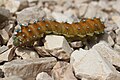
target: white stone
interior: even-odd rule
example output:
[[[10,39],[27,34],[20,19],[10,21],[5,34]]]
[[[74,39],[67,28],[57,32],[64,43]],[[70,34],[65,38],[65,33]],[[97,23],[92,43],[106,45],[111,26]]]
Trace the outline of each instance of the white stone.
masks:
[[[118,28],[120,28],[120,22],[119,24],[120,20],[120,16],[112,16],[112,20],[117,24]]]
[[[119,52],[120,52],[120,46],[116,44],[115,43],[114,48],[115,50]]]
[[[8,0],[5,5],[6,9],[10,10],[11,14],[12,13],[16,12],[19,8],[20,4],[20,1],[18,0],[11,0],[13,1],[9,0]]]
[[[54,65],[56,64],[57,60],[55,58],[51,57],[45,57],[43,58],[30,59],[28,60],[29,59],[23,60],[14,60],[10,62],[5,63],[2,68],[2,70],[4,73],[5,77],[8,77],[13,75],[21,77],[23,80],[35,80],[36,77],[38,73],[46,71],[44,72],[46,72],[50,74],[51,71]]]
[[[5,44],[8,40],[9,38],[9,36],[5,29],[1,29],[3,30],[0,30],[0,33],[4,41]]]
[[[54,79],[55,80],[77,80],[73,73],[73,69],[71,64],[68,63],[63,61],[58,61],[60,62],[57,62],[55,66],[53,68],[52,72],[52,76]]]
[[[88,6],[87,10],[85,14],[85,15],[86,18],[91,17],[89,18],[95,17],[98,9],[97,3],[98,4],[97,2],[91,2]]]
[[[47,35],[45,38],[45,41],[47,42],[44,43],[45,49],[49,50],[53,50],[53,52],[51,54],[61,59],[68,59],[69,58],[71,53],[72,53],[73,50],[72,49],[69,45],[65,38],[62,36],[51,35]]]
[[[87,10],[88,6],[88,4],[81,4],[79,8],[79,15],[80,17],[84,15]]]
[[[18,47],[15,51],[15,52],[19,57],[20,55],[23,59],[27,59],[34,58],[32,59],[36,58],[39,58],[39,54],[38,56],[37,52],[30,50],[19,48]]]
[[[37,75],[36,80],[55,80],[49,76],[46,72],[42,72]]]
[[[15,55],[14,50],[16,49],[12,47],[12,48],[9,49],[1,54],[0,55],[0,62],[4,61],[8,61],[12,60]]]
[[[24,80],[18,76],[11,76],[9,77],[2,78],[2,80]],[[1,79],[0,78],[0,80],[1,80]]]
[[[80,79],[84,78],[82,79],[85,80],[83,79],[87,80],[119,80],[120,78],[120,76],[116,70],[109,61],[108,61],[100,54],[94,49],[86,50],[80,49],[78,52],[76,49],[76,51],[72,53],[71,58],[71,60],[70,60],[73,65],[74,73],[75,71],[75,76]]]
[[[37,19],[39,19],[44,16],[45,16],[45,12],[38,7],[36,6],[34,7],[32,7],[26,8],[21,11],[16,13],[17,15],[17,21],[20,23],[24,24],[28,24],[29,21],[32,22]]]
[[[59,22],[65,22],[72,23],[74,21],[73,18],[67,15],[65,15],[61,13],[57,12],[52,12],[52,15],[55,20]]]
[[[8,46],[2,45],[4,46],[0,47],[0,54],[9,49]]]
[[[114,41],[110,35],[108,37],[108,42],[110,45],[111,46],[115,45],[114,44]]]
[[[98,52],[105,58],[113,64],[120,67],[120,53],[114,50],[110,47],[111,46],[106,43],[107,42],[102,41],[101,42],[93,46],[93,50],[94,49]]]
[[[45,57],[50,56],[51,56],[45,49],[44,47],[36,46],[35,49],[40,56],[44,57],[47,56]]]
[[[119,13],[120,11],[120,6],[119,8],[120,0],[116,0],[116,2],[111,6],[118,11]]]
[[[120,28],[116,30],[116,35],[117,33],[116,38],[116,44],[120,45]]]

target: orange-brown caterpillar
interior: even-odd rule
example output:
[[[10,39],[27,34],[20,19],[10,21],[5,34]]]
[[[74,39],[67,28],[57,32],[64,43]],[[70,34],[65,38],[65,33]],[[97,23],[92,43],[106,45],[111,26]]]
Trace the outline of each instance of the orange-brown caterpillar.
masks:
[[[99,34],[104,32],[104,28],[105,28],[104,24],[101,22],[99,18],[97,18],[89,19],[85,18],[83,19],[79,22],[70,24],[68,23],[61,23],[51,20],[46,20],[44,19],[40,21],[36,21],[32,24],[26,25],[21,25],[21,29],[19,30],[17,30],[17,34],[15,35],[13,44],[16,46],[26,45],[24,44],[35,41],[38,39],[42,38],[44,35],[54,33],[52,34],[63,35],[68,38],[75,37],[83,38],[87,36],[93,36],[95,34]]]

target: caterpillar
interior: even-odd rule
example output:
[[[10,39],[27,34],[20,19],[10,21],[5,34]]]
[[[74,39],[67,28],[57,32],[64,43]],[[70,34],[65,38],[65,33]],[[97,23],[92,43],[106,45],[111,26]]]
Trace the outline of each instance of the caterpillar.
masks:
[[[16,46],[22,46],[37,40],[38,39],[42,38],[45,35],[49,34],[53,34],[62,35],[68,38],[74,38],[72,37],[77,38],[75,37],[81,38],[85,38],[87,36],[94,36],[95,34],[99,34],[104,33],[104,29],[105,27],[104,23],[99,19],[101,18],[84,18],[82,19],[78,22],[70,23],[72,24],[65,22],[66,23],[62,22],[61,23],[54,20],[50,20],[43,18],[41,19],[43,20],[38,21],[40,20],[35,20],[34,23],[30,24],[31,23],[27,24],[29,25],[21,24],[20,23],[21,29],[17,29],[16,32],[15,36],[14,34],[14,39],[13,44]]]

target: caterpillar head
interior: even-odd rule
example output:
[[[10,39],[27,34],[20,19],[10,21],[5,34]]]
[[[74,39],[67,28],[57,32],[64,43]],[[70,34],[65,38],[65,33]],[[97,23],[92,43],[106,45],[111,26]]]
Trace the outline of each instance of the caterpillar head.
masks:
[[[13,43],[14,46],[19,46],[21,43],[18,37],[14,37],[13,40],[14,40]]]

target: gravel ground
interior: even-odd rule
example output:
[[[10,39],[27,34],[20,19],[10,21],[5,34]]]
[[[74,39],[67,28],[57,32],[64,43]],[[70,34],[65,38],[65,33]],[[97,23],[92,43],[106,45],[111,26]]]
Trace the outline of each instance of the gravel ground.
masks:
[[[0,80],[120,80],[120,0],[0,0]],[[105,27],[104,32],[106,33],[96,36],[92,37],[92,39],[88,39],[83,41],[78,40],[73,42],[71,42],[64,37],[65,36],[53,35],[48,35],[43,39],[37,40],[39,41],[34,42],[34,46],[23,47],[19,47],[15,48],[13,44],[13,34],[14,36],[16,30],[20,28],[19,24],[24,24],[33,23],[35,20],[40,19],[40,21],[43,17],[46,19],[55,20],[60,23],[65,22],[72,24],[71,23],[77,22],[83,18],[91,18],[91,19],[95,17],[100,19],[104,23]]]

